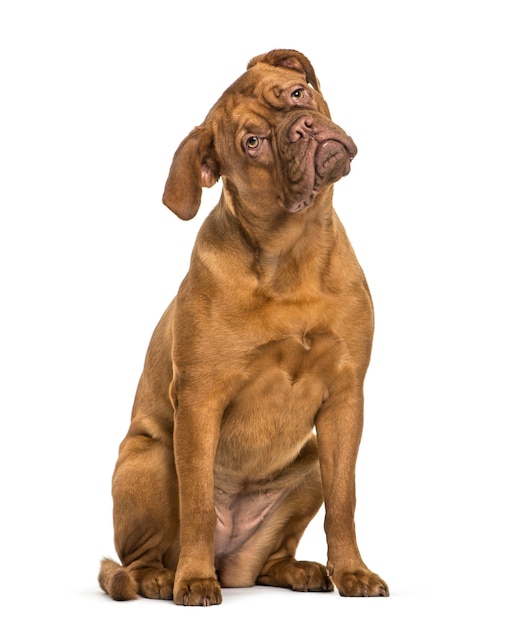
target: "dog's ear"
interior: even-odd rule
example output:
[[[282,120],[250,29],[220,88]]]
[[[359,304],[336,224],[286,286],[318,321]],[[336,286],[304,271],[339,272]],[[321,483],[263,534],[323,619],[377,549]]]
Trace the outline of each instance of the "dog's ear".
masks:
[[[193,218],[199,209],[203,187],[212,187],[220,177],[219,161],[214,150],[212,134],[201,126],[194,129],[180,145],[174,155],[162,199],[164,204],[184,221]]]
[[[277,49],[253,58],[248,64],[247,69],[249,69],[257,63],[266,63],[278,67],[280,66],[289,68],[302,73],[309,84],[320,93],[321,92],[320,85],[313,67],[307,57],[301,53],[294,50],[282,49]]]

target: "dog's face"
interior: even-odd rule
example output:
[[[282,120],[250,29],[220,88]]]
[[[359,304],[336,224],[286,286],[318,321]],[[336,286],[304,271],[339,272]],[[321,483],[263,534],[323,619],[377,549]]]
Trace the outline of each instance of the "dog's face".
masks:
[[[331,121],[328,107],[320,92],[319,84],[310,62],[302,54],[288,50],[278,50],[253,59],[244,74],[227,89],[209,113],[204,123],[193,131],[176,151],[163,197],[164,203],[182,219],[191,219],[199,208],[202,187],[214,184],[221,175],[230,209],[247,217],[271,219],[281,213],[297,213],[315,204],[319,195],[349,171],[351,162],[357,151],[352,139],[340,128]]]

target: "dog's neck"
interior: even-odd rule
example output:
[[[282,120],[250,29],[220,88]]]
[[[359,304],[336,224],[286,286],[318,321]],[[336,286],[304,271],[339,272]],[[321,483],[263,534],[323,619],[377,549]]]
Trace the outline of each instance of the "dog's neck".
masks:
[[[313,277],[320,276],[321,289],[327,275],[327,269],[323,264],[337,245],[339,223],[331,203],[331,195],[332,189],[328,189],[324,198],[302,212],[293,214],[279,210],[270,220],[268,216],[260,217],[253,212],[245,211],[235,205],[224,190],[215,211],[215,220],[223,222],[223,233],[227,238],[229,232],[239,234],[232,240],[244,243],[247,267],[258,279],[260,287],[276,295],[280,293],[290,293],[306,283],[314,285],[318,282]]]
[[[243,206],[229,190],[227,185],[224,185],[217,210],[234,219],[245,242],[263,259],[275,260],[294,251],[298,246],[309,247],[311,237],[326,239],[333,231],[332,223],[335,215],[332,206],[332,187],[325,189],[315,200],[313,205],[297,213],[290,213],[276,205],[273,209]]]

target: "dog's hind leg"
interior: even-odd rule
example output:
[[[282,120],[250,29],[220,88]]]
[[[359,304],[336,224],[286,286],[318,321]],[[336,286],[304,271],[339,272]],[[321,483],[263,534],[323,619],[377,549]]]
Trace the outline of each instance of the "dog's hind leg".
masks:
[[[282,532],[281,542],[278,548],[270,554],[263,566],[256,580],[257,584],[284,587],[297,591],[333,591],[333,586],[326,567],[319,563],[310,561],[297,561],[295,557],[296,550],[302,535],[309,522],[318,510],[322,502],[322,489],[314,489],[315,485],[307,480],[308,486],[299,488],[297,494],[293,496],[289,505],[291,513],[295,509],[299,512],[285,521]],[[310,503],[310,507],[301,511],[300,506],[305,507]]]
[[[116,600],[134,599],[139,594],[148,598],[172,599],[175,570],[179,551],[178,540],[178,504],[177,481],[172,449],[160,440],[143,435],[135,435],[126,437],[122,445],[113,480],[115,546],[123,566],[108,559],[103,560],[99,576],[100,587]]]

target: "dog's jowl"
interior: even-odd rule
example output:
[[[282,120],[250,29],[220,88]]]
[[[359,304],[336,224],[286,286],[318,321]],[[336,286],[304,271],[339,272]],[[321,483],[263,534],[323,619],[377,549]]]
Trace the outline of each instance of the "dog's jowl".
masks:
[[[99,577],[100,586],[116,601],[142,597],[172,599],[182,605],[212,605],[221,603],[221,587],[243,587],[258,584],[286,587],[301,591],[330,591],[335,587],[342,596],[388,596],[388,585],[365,565],[358,550],[354,526],[356,461],[363,423],[363,382],[369,361],[373,334],[373,310],[367,283],[332,203],[332,184],[348,174],[357,150],[352,139],[332,121],[312,65],[303,54],[290,50],[276,50],[250,60],[247,71],[223,93],[203,122],[182,141],[174,156],[162,200],[180,219],[191,219],[199,208],[202,188],[223,180],[220,201],[204,222],[196,241],[188,273],[153,333],[135,398],[129,430],[120,447],[113,480],[115,546],[121,563],[103,559]],[[295,560],[296,549],[304,530],[324,502],[328,555],[327,564]]]

